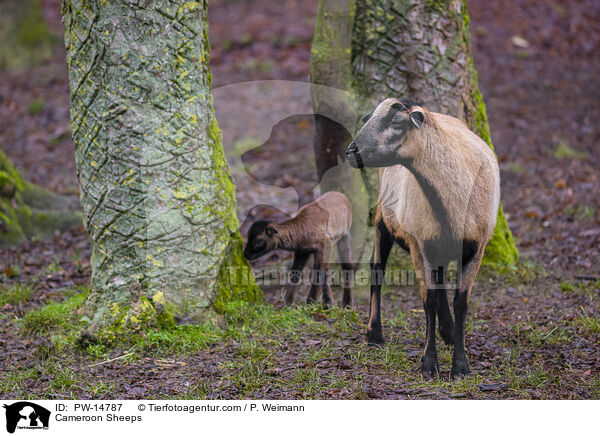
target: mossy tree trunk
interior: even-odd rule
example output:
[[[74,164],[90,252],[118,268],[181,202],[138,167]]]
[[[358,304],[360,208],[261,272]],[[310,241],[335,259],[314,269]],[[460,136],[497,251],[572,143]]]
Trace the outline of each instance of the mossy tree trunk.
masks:
[[[242,244],[234,207],[234,187],[224,155],[210,92],[209,49],[207,31],[206,2],[190,2],[179,0],[158,0],[151,2],[126,2],[63,0],[63,16],[71,95],[71,117],[84,218],[92,245],[92,293],[87,305],[94,310],[94,326],[104,325],[110,308],[117,304],[129,311],[139,307],[140,300],[158,302],[172,310],[169,314],[195,320],[202,318],[209,308],[220,308],[226,301],[238,299],[256,300],[260,295],[248,264],[242,256]]]
[[[321,43],[334,59],[344,56],[344,65],[349,65],[350,77],[340,84],[331,81],[329,73],[318,79],[320,83],[341,87],[379,101],[391,96],[404,96],[414,98],[432,110],[455,116],[464,120],[468,126],[493,148],[484,103],[478,87],[477,75],[471,53],[469,22],[466,0],[441,0],[433,1],[411,0],[346,0],[346,13],[354,17],[353,22],[351,46],[342,47],[334,46],[343,43],[348,44],[347,40],[322,39]],[[503,213],[500,207],[495,231],[486,251],[485,262],[499,264],[514,264],[518,259],[518,253]],[[330,32],[335,32],[336,25],[345,28],[346,22],[328,24],[329,11],[320,7],[316,26],[328,25]],[[328,0],[321,0],[320,5],[328,4]],[[346,71],[342,77],[349,77]],[[313,72],[313,81],[317,80]]]
[[[82,220],[77,199],[58,195],[24,180],[2,151],[0,149],[0,247],[14,245],[22,242],[29,238],[42,238],[50,235],[56,230],[65,230],[73,226],[81,225]]]
[[[341,165],[346,147],[350,143],[360,108],[364,104],[359,97],[352,92],[349,85],[352,81],[351,60],[350,51],[354,21],[354,0],[319,0],[318,15],[311,50],[310,76],[312,85],[311,92],[315,121],[314,151],[321,192],[336,191],[345,193],[352,203],[353,213],[352,240],[353,261],[359,263],[368,262],[371,255],[372,233],[369,229],[369,209],[376,201],[376,189],[365,176],[367,172],[358,172],[347,165]]]

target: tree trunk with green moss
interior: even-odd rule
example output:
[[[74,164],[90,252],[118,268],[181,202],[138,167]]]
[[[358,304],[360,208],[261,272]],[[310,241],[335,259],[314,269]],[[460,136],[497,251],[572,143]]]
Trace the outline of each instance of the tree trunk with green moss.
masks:
[[[74,226],[81,225],[82,220],[77,199],[58,195],[24,180],[2,151],[0,149],[0,248],[20,243],[29,238],[42,238],[52,235],[55,230],[66,230]]]
[[[105,325],[112,316],[108,308],[135,312],[147,300],[169,309],[169,315],[198,321],[211,308],[219,309],[228,301],[243,299],[254,302],[260,295],[248,264],[242,256],[242,244],[234,207],[234,187],[225,158],[210,92],[209,49],[207,31],[206,2],[159,0],[151,2],[126,2],[63,0],[63,16],[71,95],[71,117],[84,218],[92,244],[92,293],[87,305],[94,310],[94,326]]]
[[[369,228],[369,207],[376,202],[376,187],[370,185],[360,172],[354,170],[348,165],[338,165],[343,160],[345,149],[351,140],[356,122],[358,108],[362,104],[352,92],[339,92],[339,90],[350,91],[348,84],[352,81],[350,58],[350,49],[354,18],[354,0],[319,0],[318,15],[311,50],[311,64],[310,69],[311,83],[318,86],[311,86],[311,95],[315,119],[314,153],[321,192],[334,191],[344,192],[351,201],[353,214],[352,239],[353,261],[359,263],[368,262],[371,254],[372,233]]]
[[[347,70],[340,73],[343,77],[351,77],[340,84],[332,80],[330,72],[325,71],[322,77],[311,76],[314,82],[340,87],[380,101],[391,96],[413,98],[432,110],[460,118],[493,149],[484,103],[480,93],[471,51],[469,17],[465,0],[345,0],[348,16],[354,17],[353,22],[351,46],[339,47],[334,44],[349,42],[315,35],[323,57],[328,51],[338,64],[342,64]],[[518,253],[503,213],[500,207],[496,228],[491,241],[486,250],[485,262],[497,264],[513,264],[518,261]],[[347,20],[337,24],[331,21],[329,11],[321,6],[317,20],[317,30],[321,26],[329,27],[328,31],[321,31],[319,35],[329,35],[339,26],[345,29]],[[329,0],[320,0],[321,5],[329,4]]]

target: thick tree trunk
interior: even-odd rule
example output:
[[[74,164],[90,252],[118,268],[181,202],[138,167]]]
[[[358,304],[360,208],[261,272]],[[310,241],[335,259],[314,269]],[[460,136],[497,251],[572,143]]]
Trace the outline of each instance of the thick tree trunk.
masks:
[[[221,143],[221,136],[214,114],[210,90],[209,49],[207,31],[206,2],[159,0],[151,2],[116,2],[63,0],[63,17],[71,93],[71,116],[84,217],[93,247],[91,264],[93,291],[88,304],[95,309],[95,325],[100,325],[111,303],[134,309],[145,298],[169,307],[173,316],[198,320],[212,307],[219,309],[226,301],[238,299],[256,300],[260,295],[248,264],[242,256],[242,244],[234,207],[234,188]]]
[[[349,85],[352,81],[350,48],[354,23],[354,0],[320,0],[316,25],[311,50],[311,65],[310,69],[311,83],[318,86],[311,86],[311,94],[315,119],[314,151],[321,192],[336,191],[345,193],[351,201],[353,209],[352,243],[353,261],[361,263],[368,262],[371,254],[372,233],[369,229],[369,210],[376,202],[376,187],[372,186],[365,177],[367,171],[360,173],[345,165],[341,165],[346,147],[350,143],[362,101],[352,92]]]
[[[478,87],[477,76],[471,55],[469,17],[465,0],[444,0],[432,1],[410,0],[347,0],[349,13],[355,11],[351,47],[328,47],[329,51],[337,58],[343,53],[350,65],[351,79],[340,85],[357,93],[380,101],[390,96],[403,96],[412,97],[432,110],[455,116],[464,120],[470,128],[492,147],[485,106]],[[490,263],[513,264],[518,260],[518,253],[501,208],[500,207],[495,232],[486,251],[485,261]],[[324,23],[327,11],[321,8],[317,20]],[[329,2],[321,0],[322,5]],[[341,86],[337,83],[330,86]]]
[[[58,195],[24,180],[0,149],[0,247],[18,244],[31,237],[41,238],[52,235],[55,230],[65,230],[73,226],[81,225],[82,221],[81,215],[76,197],[71,198]]]

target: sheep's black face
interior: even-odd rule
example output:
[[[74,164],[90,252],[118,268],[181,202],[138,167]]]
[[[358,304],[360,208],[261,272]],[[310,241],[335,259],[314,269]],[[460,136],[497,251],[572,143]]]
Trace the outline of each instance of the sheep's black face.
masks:
[[[271,221],[256,221],[251,226],[248,233],[248,241],[244,250],[244,256],[249,260],[254,260],[262,256],[272,250],[272,246],[271,237],[269,229],[274,230],[268,226]]]
[[[402,163],[402,158],[399,150],[403,145],[407,133],[409,129],[417,126],[412,114],[409,115],[409,110],[413,103],[407,100],[388,99],[383,102],[369,115],[363,118],[364,125],[346,150],[346,158],[349,164],[355,168],[370,167],[384,167],[396,165]]]

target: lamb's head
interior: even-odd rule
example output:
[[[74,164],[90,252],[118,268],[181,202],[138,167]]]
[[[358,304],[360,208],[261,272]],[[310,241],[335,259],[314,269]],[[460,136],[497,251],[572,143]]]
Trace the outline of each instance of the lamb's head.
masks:
[[[420,129],[425,119],[425,110],[408,99],[389,98],[385,100],[370,114],[362,118],[364,125],[357,134],[346,150],[346,158],[350,165],[356,168],[369,167],[385,167],[400,164],[414,156],[415,150],[411,150],[412,146],[408,140],[414,129]]]
[[[275,237],[277,230],[272,226],[270,221],[260,220],[253,223],[248,232],[248,240],[245,248],[244,249],[244,256],[249,260],[254,260],[277,248],[277,242]]]

